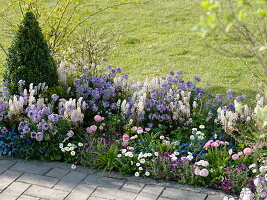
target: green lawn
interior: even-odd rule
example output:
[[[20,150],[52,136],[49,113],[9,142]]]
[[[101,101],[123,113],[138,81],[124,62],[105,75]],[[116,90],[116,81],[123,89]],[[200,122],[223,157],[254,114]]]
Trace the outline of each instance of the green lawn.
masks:
[[[107,28],[113,33],[119,35],[119,41],[117,45],[107,57],[113,66],[120,67],[127,73],[136,79],[144,79],[145,77],[164,76],[171,70],[175,71],[180,70],[184,70],[186,79],[191,79],[196,75],[200,76],[205,84],[207,82],[211,83],[210,90],[217,93],[222,93],[228,89],[232,89],[238,93],[255,94],[258,88],[255,79],[243,63],[239,58],[231,58],[221,55],[209,47],[229,47],[238,48],[238,42],[223,38],[218,41],[214,41],[211,37],[203,38],[191,29],[197,24],[202,13],[199,0],[151,0],[138,5],[126,5],[116,10],[110,9],[95,16],[85,24],[90,25]],[[94,10],[96,5],[103,5],[103,3],[112,2],[111,0],[89,0],[84,9],[92,7]],[[256,67],[257,63],[251,58],[246,58],[246,62],[252,67]],[[0,37],[0,41],[8,47],[10,41]],[[0,57],[0,61],[4,61],[4,55],[1,51]],[[1,0],[1,2],[9,2],[6,0]]]

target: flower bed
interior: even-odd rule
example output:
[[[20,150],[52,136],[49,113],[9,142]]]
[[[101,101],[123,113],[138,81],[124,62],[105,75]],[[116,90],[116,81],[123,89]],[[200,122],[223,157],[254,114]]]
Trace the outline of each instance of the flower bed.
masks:
[[[170,76],[157,79],[148,80],[143,83],[129,81],[127,75],[120,75],[121,69],[112,69],[110,65],[103,67],[97,67],[97,74],[85,67],[80,77],[75,79],[66,92],[51,95],[51,91],[43,83],[36,86],[31,85],[28,89],[24,88],[25,82],[20,80],[20,94],[11,96],[8,89],[8,83],[3,82],[0,103],[1,128],[0,139],[0,155],[8,155],[28,159],[51,160],[58,160],[70,163],[73,169],[78,164],[110,171],[114,170],[119,171],[123,174],[133,174],[137,176],[147,176],[159,179],[175,180],[180,183],[202,186],[219,189],[232,193],[240,193],[240,199],[267,199],[266,116],[266,106],[264,97],[257,95],[254,109],[250,108],[242,102],[247,99],[246,95],[234,97],[233,92],[228,90],[225,96],[206,93],[204,89],[198,86],[201,79],[196,76],[193,81],[186,81],[182,79],[182,72],[170,72]],[[66,85],[66,75],[63,70],[59,69],[61,80]]]

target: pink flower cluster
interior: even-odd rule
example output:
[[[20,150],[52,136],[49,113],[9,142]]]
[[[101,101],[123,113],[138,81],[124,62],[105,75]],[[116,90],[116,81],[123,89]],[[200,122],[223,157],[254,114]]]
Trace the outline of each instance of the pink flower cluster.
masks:
[[[98,127],[95,125],[91,125],[91,126],[86,128],[87,133],[93,133],[97,131],[97,129],[102,130],[104,129],[105,123],[103,123]],[[104,120],[104,117],[99,116],[101,115],[96,115],[94,118],[94,119],[96,122],[100,122]]]
[[[96,122],[100,122],[104,120],[104,117],[99,116],[101,115],[96,115],[94,118],[94,119]]]
[[[200,166],[207,167],[209,164],[209,162],[204,160],[201,160],[197,162],[196,161],[195,165]]]
[[[245,154],[246,155],[251,155],[253,152],[254,151],[250,148],[248,147],[244,149],[243,152],[239,152],[235,154],[233,154],[233,150],[231,148],[228,152],[230,156],[231,156],[233,160],[238,160],[241,156]]]
[[[228,145],[230,144],[226,141],[222,141],[218,140],[214,141],[215,140],[209,140],[204,146],[203,148],[207,150],[209,149],[207,148],[214,147],[218,147],[222,145]]]
[[[92,126],[86,128],[87,133],[91,133],[96,132],[97,128],[97,126],[96,125],[92,125]]]
[[[123,140],[122,146],[123,145],[125,147],[127,147],[129,144],[129,140],[130,138],[128,134],[124,134],[122,138]]]
[[[195,163],[196,167],[197,166],[194,171],[195,175],[199,176],[206,177],[209,175],[209,171],[208,170],[204,168],[205,169],[201,169],[198,167],[207,167],[209,164],[209,162],[204,160],[201,160]]]
[[[143,129],[142,127],[135,127],[135,131],[138,133],[136,134],[140,134],[144,132],[144,131],[148,132],[152,129],[148,128]]]
[[[199,176],[206,177],[209,175],[209,171],[206,169],[200,169],[197,167],[194,171],[195,175]]]
[[[139,135],[135,135],[131,137],[127,134],[124,134],[122,137],[123,142],[122,143],[123,146],[126,147],[129,145],[129,140],[133,140],[137,138],[138,136]],[[151,130],[150,128],[146,128],[144,129],[141,127],[134,127],[134,132],[135,130],[137,134],[145,133],[143,132],[145,131],[147,132]],[[129,148],[131,148],[130,146]]]

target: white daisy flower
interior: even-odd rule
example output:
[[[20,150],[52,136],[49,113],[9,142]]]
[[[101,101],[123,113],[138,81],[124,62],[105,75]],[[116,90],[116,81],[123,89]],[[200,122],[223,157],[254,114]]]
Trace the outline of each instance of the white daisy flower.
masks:
[[[200,129],[204,129],[206,127],[204,125],[200,125],[199,127]]]
[[[144,169],[141,167],[137,168],[141,171]]]
[[[71,151],[70,155],[71,154],[73,156],[76,154],[75,151]]]
[[[121,149],[122,154],[124,154],[128,151],[126,149]]]
[[[141,163],[136,163],[136,167],[137,165],[139,168],[140,164]]]
[[[140,173],[139,175],[139,172],[135,172],[135,176],[138,177],[139,177]]]
[[[140,160],[141,165],[142,164],[145,163],[145,159],[143,158],[141,159]]]
[[[150,172],[146,171],[145,174],[147,176],[151,175],[150,174]]]
[[[72,164],[71,167],[72,169],[76,169],[76,165],[74,164]]]
[[[190,138],[190,140],[194,140],[195,136],[194,138],[194,135],[191,135]]]
[[[69,147],[65,147],[64,150],[66,151],[70,151],[70,148]]]
[[[84,146],[83,145],[83,143],[79,142],[78,145],[80,147]]]

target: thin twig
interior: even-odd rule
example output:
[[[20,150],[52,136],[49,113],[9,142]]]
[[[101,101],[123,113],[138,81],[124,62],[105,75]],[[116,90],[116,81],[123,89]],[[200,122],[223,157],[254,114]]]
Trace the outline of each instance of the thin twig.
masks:
[[[2,44],[0,42],[0,47],[6,55],[7,56],[8,55]]]

